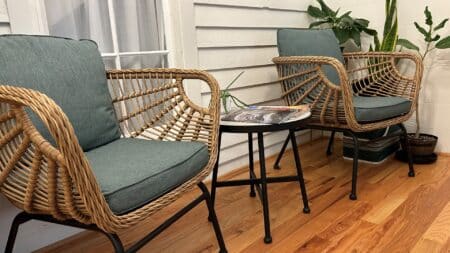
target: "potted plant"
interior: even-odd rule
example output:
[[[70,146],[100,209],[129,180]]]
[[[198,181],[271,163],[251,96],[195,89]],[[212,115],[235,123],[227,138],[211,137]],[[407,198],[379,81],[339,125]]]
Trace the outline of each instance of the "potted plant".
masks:
[[[360,50],[361,48],[361,34],[365,33],[371,36],[376,36],[378,31],[368,28],[370,22],[366,19],[350,17],[351,11],[348,11],[341,15],[339,15],[339,9],[335,11],[330,8],[323,0],[317,0],[320,6],[320,8],[310,5],[307,10],[308,14],[314,18],[318,20],[311,23],[309,28],[320,27],[325,26],[332,29],[341,46],[341,49],[343,49],[344,44],[351,40]]]
[[[424,11],[425,17],[425,28],[414,21],[415,28],[422,34],[426,46],[424,51],[421,51],[420,48],[408,40],[404,39],[399,40],[397,44],[409,49],[416,50],[420,55],[424,62],[431,51],[439,49],[450,49],[450,36],[444,37],[437,33],[440,29],[444,28],[449,19],[447,18],[443,20],[436,25],[434,25],[432,14],[427,6]],[[437,143],[438,137],[430,134],[421,133],[420,117],[419,110],[419,103],[416,103],[415,113],[416,111],[416,132],[408,135],[412,153],[415,162],[426,163],[436,161],[436,155],[434,154],[434,150]]]
[[[222,109],[223,113],[227,114],[231,109],[233,104],[239,108],[242,108],[248,106],[247,104],[235,96],[231,94],[229,90],[231,87],[244,72],[245,71],[241,71],[225,88],[225,89],[220,90],[220,98],[222,105]]]

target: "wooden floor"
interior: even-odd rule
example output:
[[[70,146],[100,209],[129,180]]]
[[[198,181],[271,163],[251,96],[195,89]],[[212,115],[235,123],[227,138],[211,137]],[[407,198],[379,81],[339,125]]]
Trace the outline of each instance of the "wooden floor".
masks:
[[[293,182],[268,185],[273,242],[270,246],[263,243],[263,227],[262,208],[258,198],[249,198],[249,187],[218,188],[216,209],[229,252],[403,252],[450,252],[450,173],[449,168],[450,157],[441,156],[434,165],[416,165],[416,178],[407,178],[407,165],[395,160],[390,160],[379,166],[361,164],[358,182],[358,201],[349,201],[348,194],[350,189],[351,163],[340,158],[341,143],[336,144],[336,154],[329,157],[325,157],[326,139],[301,146],[300,153],[306,178],[311,210],[310,214],[302,214],[298,183]],[[199,205],[139,252],[217,252],[218,250],[212,227],[207,220],[207,210],[205,205]],[[92,232],[85,232],[39,251],[40,252],[108,252],[113,251],[108,242],[102,235]],[[139,226],[119,235],[126,245],[140,237],[193,198],[200,191],[196,190]],[[282,162],[280,171],[268,170],[271,175],[285,175],[295,173],[292,153],[287,152]],[[248,173],[245,168],[226,178],[245,178]],[[274,159],[270,157],[267,161],[269,165],[273,164]]]

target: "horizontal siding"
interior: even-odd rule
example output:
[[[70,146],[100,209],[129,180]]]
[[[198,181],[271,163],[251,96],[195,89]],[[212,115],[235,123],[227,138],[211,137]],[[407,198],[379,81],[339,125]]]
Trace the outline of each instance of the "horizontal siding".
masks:
[[[199,49],[198,56],[199,67],[206,70],[214,70],[236,68],[257,66],[264,65],[272,65],[272,58],[278,56],[278,52],[276,46],[271,46],[269,47],[251,47],[229,48],[203,49]]]
[[[309,4],[309,1],[289,0],[219,0],[221,1],[215,0],[193,0],[198,5],[226,6],[246,8],[262,8],[275,10],[298,11],[302,11],[306,9]]]
[[[234,84],[231,89],[232,94],[249,104],[279,105],[284,103],[280,98],[281,88],[277,81],[278,77],[272,58],[278,56],[276,37],[277,29],[290,27],[294,28],[307,27],[310,20],[305,11],[309,1],[273,0],[194,0],[194,17],[198,62],[199,68],[206,70],[218,80],[221,89],[225,88],[241,71],[245,72]],[[232,169],[246,164],[248,155],[247,134],[226,134],[221,149],[221,166]],[[286,137],[286,132],[270,133],[265,135],[265,146],[271,150],[267,155],[272,154],[278,150]],[[202,86],[201,93],[202,104],[207,105],[210,100],[210,92],[208,88]],[[302,136],[309,136],[309,131],[305,131]]]
[[[242,28],[206,28],[202,27],[197,29],[196,34],[197,32],[198,47],[201,49],[206,48],[229,47],[240,47],[263,46],[276,46],[276,29]]]
[[[300,27],[310,21],[307,13],[303,12],[280,10],[262,9],[244,8],[240,8],[237,6],[219,6],[197,5],[195,9],[195,23],[197,27],[227,27],[260,28]]]
[[[245,68],[226,69],[222,69],[209,71],[217,80],[221,88],[222,89],[226,87],[241,71],[245,71],[235,82],[232,86],[230,90],[241,89],[247,87],[262,85],[267,84],[274,84],[278,86],[277,78],[278,80],[277,71],[273,65],[263,66],[253,66]],[[202,86],[202,93],[208,92],[209,90],[206,86]]]
[[[7,34],[11,33],[9,21],[9,18],[6,6],[5,0],[0,0],[0,34]]]

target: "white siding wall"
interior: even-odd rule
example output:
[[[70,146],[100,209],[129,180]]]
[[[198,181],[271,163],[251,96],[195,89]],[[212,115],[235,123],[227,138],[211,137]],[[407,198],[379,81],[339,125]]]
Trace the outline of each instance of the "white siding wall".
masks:
[[[0,0],[0,34],[6,34],[10,33],[10,29],[8,12],[6,6],[6,1],[4,0]]]
[[[194,0],[194,15],[195,37],[198,60],[198,68],[209,71],[218,81],[222,89],[241,71],[246,71],[233,86],[232,94],[249,104],[284,104],[280,99],[281,89],[277,81],[277,73],[271,59],[278,55],[276,44],[276,32],[278,28],[293,27],[291,28],[307,27],[309,23],[309,17],[305,11],[310,1],[286,0],[282,1],[272,0],[248,0],[244,1],[236,0],[219,1],[211,0]],[[225,134],[222,139],[221,162],[220,173],[248,164],[246,135],[232,134]],[[274,154],[278,151],[287,133],[281,133],[269,134],[265,136],[266,155]],[[210,96],[209,90],[203,89],[201,93],[202,102],[205,106],[209,102]],[[309,130],[300,135],[300,141],[310,140],[311,136]],[[314,131],[314,137],[319,135]]]

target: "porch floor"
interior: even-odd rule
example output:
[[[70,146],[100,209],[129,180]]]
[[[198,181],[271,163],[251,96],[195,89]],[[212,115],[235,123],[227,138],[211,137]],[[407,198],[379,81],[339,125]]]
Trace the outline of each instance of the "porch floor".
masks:
[[[327,139],[322,139],[299,147],[310,201],[311,214],[303,214],[298,184],[294,182],[273,184],[268,185],[273,243],[268,245],[263,243],[263,226],[262,207],[258,198],[249,197],[249,187],[237,187],[219,188],[217,192],[216,210],[229,252],[400,252],[450,252],[450,172],[449,167],[450,157],[440,156],[437,162],[431,165],[416,165],[416,178],[407,178],[407,164],[391,159],[380,165],[360,164],[360,172],[358,180],[358,201],[352,201],[348,199],[351,175],[351,162],[341,158],[342,141],[336,141],[334,154],[328,157],[325,154]],[[207,209],[205,205],[199,205],[143,248],[140,252],[217,252],[218,248],[212,227],[207,219]],[[42,249],[37,252],[112,252],[112,247],[104,236],[94,232],[84,232]],[[195,190],[138,226],[119,234],[126,247],[138,239],[194,198],[200,191]],[[273,157],[267,159],[269,176],[294,174],[295,170],[292,152],[287,151],[281,163],[281,170],[272,170]],[[221,178],[248,178],[248,168],[243,168]]]

